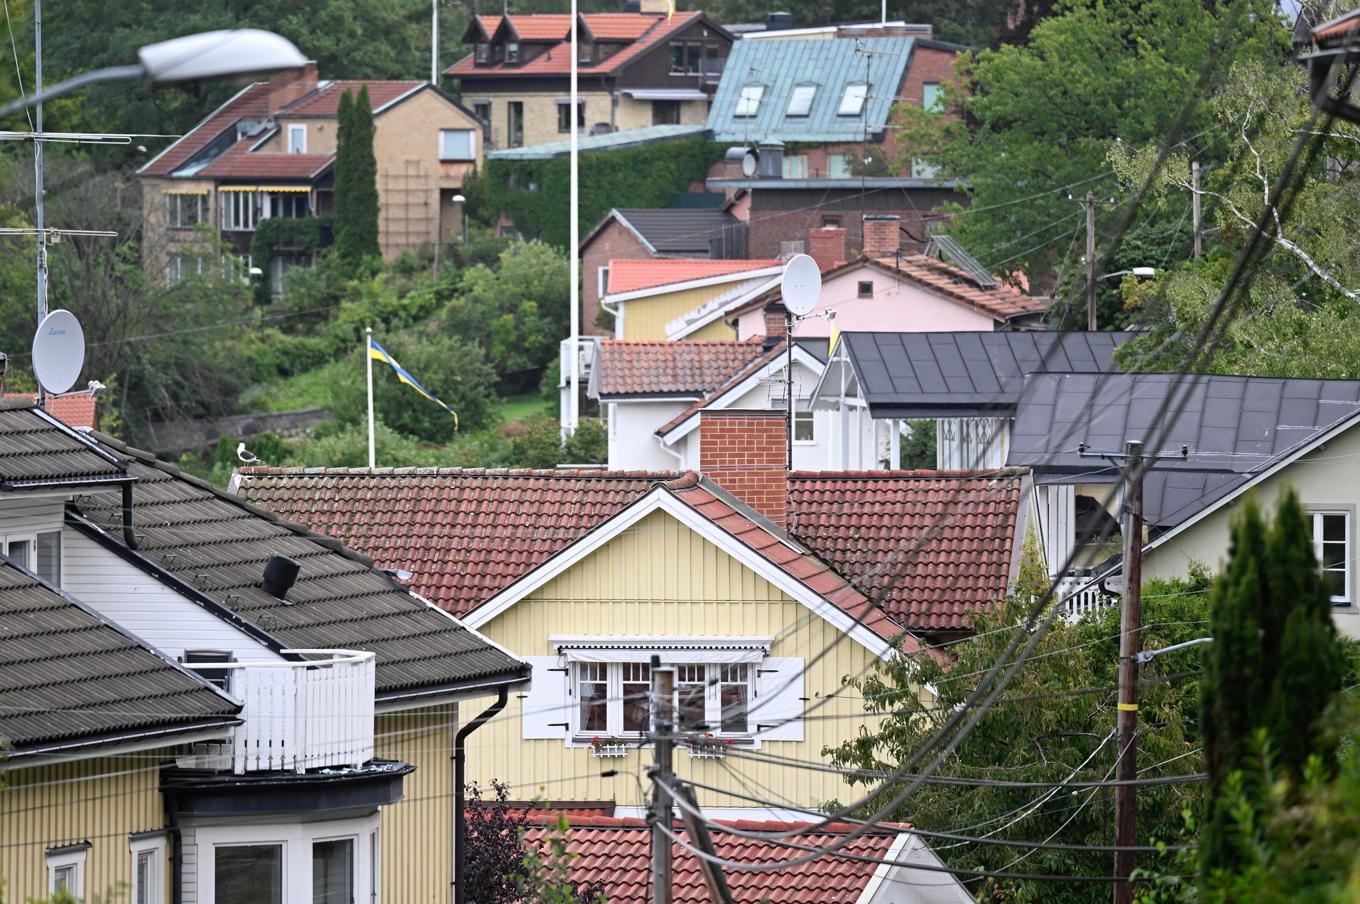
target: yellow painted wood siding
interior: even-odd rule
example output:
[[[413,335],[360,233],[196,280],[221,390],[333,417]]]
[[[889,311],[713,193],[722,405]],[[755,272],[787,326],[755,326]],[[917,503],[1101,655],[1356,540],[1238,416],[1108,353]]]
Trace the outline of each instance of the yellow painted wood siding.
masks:
[[[832,651],[806,674],[804,692],[811,699],[841,693],[805,721],[804,741],[766,741],[759,752],[809,760],[820,759],[822,748],[852,738],[867,723],[858,694],[842,690],[842,678],[872,669],[874,655],[727,554],[663,512],[654,513],[483,627],[484,634],[522,656],[552,656],[549,635],[777,636],[770,655],[802,657],[809,661],[827,646]],[[507,712],[470,737],[468,777],[483,783],[494,777],[512,783],[516,799],[540,797],[550,800],[612,800],[623,806],[644,805],[645,770],[652,760],[652,750],[633,750],[623,759],[596,759],[588,747],[568,748],[559,740],[522,740],[520,701],[513,696]],[[777,766],[731,756],[721,761],[691,759],[687,751],[676,751],[676,772],[684,778],[807,807],[850,796],[852,789],[835,774]],[[701,804],[717,806],[746,806],[745,801],[701,791]],[[617,768],[617,777],[601,778],[600,772]]]
[[[624,334],[622,338],[632,340],[667,340],[666,326],[672,321],[738,286],[738,282],[725,282],[718,284],[661,294],[622,302]],[[691,340],[709,339],[716,340],[735,339],[734,329],[719,319],[685,338]]]
[[[86,899],[109,900],[109,894],[121,888],[124,901],[129,893],[133,873],[129,834],[164,828],[164,813],[158,785],[159,762],[153,750],[133,757],[86,760],[58,765],[0,771],[0,900],[13,904],[47,896],[46,849],[88,841],[91,845],[85,864]],[[168,862],[163,871],[168,894],[170,875]]]
[[[376,756],[410,763],[418,768],[405,778],[403,800],[381,810],[381,841],[383,850],[380,877],[383,901],[417,904],[446,904],[451,900],[452,838],[452,744],[456,709],[451,705],[377,716]]]

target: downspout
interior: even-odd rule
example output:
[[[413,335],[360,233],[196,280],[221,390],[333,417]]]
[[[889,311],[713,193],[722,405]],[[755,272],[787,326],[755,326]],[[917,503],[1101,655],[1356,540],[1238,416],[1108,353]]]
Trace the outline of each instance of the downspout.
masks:
[[[123,536],[126,546],[131,550],[136,551],[138,546],[133,529],[133,497],[132,484],[125,481],[122,485],[122,510]]]
[[[454,904],[465,904],[465,886],[462,880],[464,870],[466,821],[465,816],[465,738],[505,708],[508,700],[508,688],[503,685],[499,688],[496,701],[469,723],[461,727],[455,735],[454,748],[454,845]]]

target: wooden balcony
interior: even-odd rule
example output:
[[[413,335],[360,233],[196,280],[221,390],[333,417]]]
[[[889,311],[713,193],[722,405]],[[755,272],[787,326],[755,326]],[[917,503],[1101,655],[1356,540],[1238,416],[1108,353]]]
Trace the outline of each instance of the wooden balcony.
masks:
[[[359,767],[374,757],[375,654],[346,650],[295,649],[281,652],[307,657],[300,661],[207,663],[186,663],[186,667],[212,673],[227,672],[226,692],[243,703],[242,723],[226,741],[196,746],[192,754],[179,760],[180,767],[229,771],[239,775],[256,772],[301,772],[328,767]]]

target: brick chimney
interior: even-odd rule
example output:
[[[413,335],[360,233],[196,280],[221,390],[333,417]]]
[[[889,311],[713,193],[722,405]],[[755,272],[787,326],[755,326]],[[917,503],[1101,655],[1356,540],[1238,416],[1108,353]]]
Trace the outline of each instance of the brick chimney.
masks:
[[[272,115],[315,89],[318,82],[318,72],[315,62],[308,62],[305,66],[280,72],[273,76],[269,82],[268,112]]]
[[[900,217],[896,215],[865,215],[863,221],[863,254],[870,258],[892,258],[899,252],[901,243]]]
[[[767,339],[766,345],[770,346],[783,340],[786,335],[786,323],[787,311],[781,303],[771,303],[763,310],[765,335]]]
[[[702,411],[700,415],[700,472],[782,529],[787,525],[788,496],[787,457],[787,419],[783,411],[727,409]]]
[[[840,227],[825,227],[809,230],[808,253],[817,263],[821,270],[825,272],[838,262],[843,262],[847,260],[846,250],[845,229]]]

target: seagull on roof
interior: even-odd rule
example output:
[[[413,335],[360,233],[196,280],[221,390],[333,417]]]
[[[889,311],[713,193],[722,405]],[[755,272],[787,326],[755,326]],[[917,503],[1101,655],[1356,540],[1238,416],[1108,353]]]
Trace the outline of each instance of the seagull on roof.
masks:
[[[236,453],[239,460],[244,463],[251,464],[259,462],[258,457],[247,449],[244,442],[239,442],[237,448]]]

